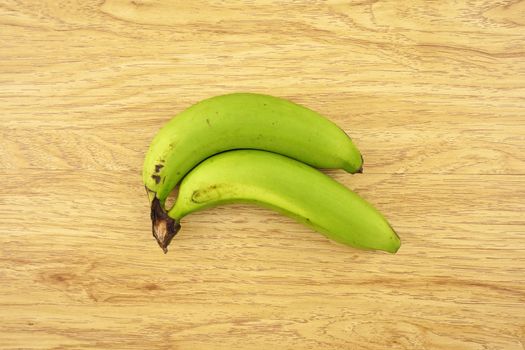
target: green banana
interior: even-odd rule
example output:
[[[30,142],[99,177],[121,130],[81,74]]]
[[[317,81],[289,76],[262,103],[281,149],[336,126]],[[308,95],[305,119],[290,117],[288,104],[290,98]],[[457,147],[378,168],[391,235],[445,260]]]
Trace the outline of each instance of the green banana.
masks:
[[[193,105],[168,122],[154,137],[145,159],[143,170],[143,179],[151,203],[155,197],[163,210],[169,194],[186,174],[201,161],[217,153],[234,149],[259,149],[283,154],[319,168],[341,168],[351,173],[362,172],[362,156],[351,140],[338,126],[314,111],[286,100],[266,95],[247,93],[236,93],[209,98]]]
[[[394,253],[400,248],[400,239],[383,216],[366,201],[330,177],[311,167],[295,160],[275,153],[256,150],[235,150],[216,155],[205,160],[187,174],[180,184],[177,200],[168,214],[161,210],[158,199],[154,200],[152,215],[154,222],[154,235],[162,249],[167,253],[167,246],[180,228],[181,219],[193,212],[228,203],[251,203],[270,208],[296,219],[322,233],[329,238],[341,243],[359,248],[381,250]]]

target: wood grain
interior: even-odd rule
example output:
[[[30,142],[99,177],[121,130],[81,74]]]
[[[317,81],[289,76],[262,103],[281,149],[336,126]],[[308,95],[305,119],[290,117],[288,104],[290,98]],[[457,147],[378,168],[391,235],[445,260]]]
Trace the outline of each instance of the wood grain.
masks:
[[[0,208],[0,349],[265,349],[525,349],[525,1],[361,1],[186,1],[134,0],[79,1],[4,1],[0,1],[0,175],[3,185]],[[326,172],[374,203],[389,219],[402,238],[403,248],[395,255],[359,251],[337,245],[301,225],[268,210],[241,205],[218,208],[188,216],[168,255],[163,255],[151,236],[147,201],[140,178],[143,156],[155,131],[173,115],[200,99],[236,90],[275,94],[302,103],[332,118],[355,140],[365,157],[365,174],[351,176],[336,170]]]

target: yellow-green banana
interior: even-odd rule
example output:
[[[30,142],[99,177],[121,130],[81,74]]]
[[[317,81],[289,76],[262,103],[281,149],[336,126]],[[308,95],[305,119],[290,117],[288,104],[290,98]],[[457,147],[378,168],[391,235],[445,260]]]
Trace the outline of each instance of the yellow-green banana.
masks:
[[[319,168],[341,168],[351,173],[360,172],[362,168],[362,157],[348,136],[338,126],[314,111],[286,100],[266,95],[247,93],[236,93],[209,98],[194,105],[182,112],[166,124],[153,139],[145,159],[143,171],[143,178],[150,200],[157,198],[162,209],[169,194],[185,175],[201,161],[219,152],[235,149],[259,149],[282,154]]]
[[[235,150],[216,155],[205,160],[188,173],[181,183],[175,204],[167,214],[161,209],[158,200],[154,199],[152,218],[154,222],[154,234],[161,248],[166,252],[170,241],[180,228],[180,220],[192,212],[228,203],[252,203],[271,208],[296,219],[338,242],[362,249],[375,249],[395,253],[400,246],[400,239],[383,216],[367,202],[356,194],[320,171],[290,158],[274,153],[255,150]]]

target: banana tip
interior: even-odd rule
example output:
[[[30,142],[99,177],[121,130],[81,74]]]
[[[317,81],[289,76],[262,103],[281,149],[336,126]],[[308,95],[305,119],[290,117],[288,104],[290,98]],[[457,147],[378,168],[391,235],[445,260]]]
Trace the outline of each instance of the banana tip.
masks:
[[[355,172],[359,173],[363,173],[363,169],[364,159],[362,155],[360,153],[361,161],[361,165],[357,171]]]
[[[180,224],[174,219],[168,216],[168,215],[161,205],[159,200],[155,197],[151,204],[152,233],[165,255],[168,251],[167,247],[168,247],[171,241],[181,228]]]
[[[398,234],[397,233],[389,223],[389,225],[393,233],[392,239],[394,242],[394,244],[389,251],[389,252],[393,254],[397,253],[401,246],[401,240]]]
[[[402,245],[398,244],[394,246],[389,250],[389,253],[396,254],[400,248],[400,246]]]

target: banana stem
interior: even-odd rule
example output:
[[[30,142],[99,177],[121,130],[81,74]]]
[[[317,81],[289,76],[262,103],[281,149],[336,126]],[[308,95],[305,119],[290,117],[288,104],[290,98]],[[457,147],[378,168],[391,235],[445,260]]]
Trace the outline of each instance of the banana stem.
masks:
[[[151,203],[151,211],[152,229],[152,233],[156,240],[159,245],[166,254],[168,250],[167,248],[173,238],[178,232],[180,230],[181,226],[178,221],[168,216],[167,212],[162,206],[158,198],[155,197]]]

